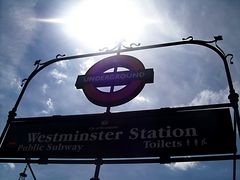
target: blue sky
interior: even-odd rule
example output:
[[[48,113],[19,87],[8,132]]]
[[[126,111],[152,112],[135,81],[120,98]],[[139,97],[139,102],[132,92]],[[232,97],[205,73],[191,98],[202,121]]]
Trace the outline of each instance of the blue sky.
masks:
[[[240,53],[239,48],[240,36],[239,32],[240,24],[240,2],[236,0],[225,1],[221,0],[182,1],[174,0],[130,0],[116,1],[70,0],[66,1],[54,0],[50,1],[38,0],[0,0],[0,132],[4,127],[7,119],[8,111],[12,108],[21,89],[21,82],[34,68],[33,63],[41,58],[42,62],[55,58],[57,54],[64,54],[68,56],[96,52],[105,47],[112,47],[122,39],[127,45],[133,42],[146,45],[177,41],[192,35],[195,39],[212,40],[214,35],[222,35],[224,40],[218,43],[226,53],[232,53],[234,64],[230,66],[235,89],[240,93]],[[181,46],[174,47],[124,53],[136,57],[142,61],[146,68],[154,68],[155,75],[153,84],[147,84],[141,93],[133,100],[123,105],[112,108],[112,111],[121,111],[153,109],[164,107],[198,105],[228,102],[228,88],[223,65],[218,56],[208,49],[195,46]],[[62,62],[50,66],[37,75],[31,83],[18,108],[17,117],[80,114],[100,113],[105,112],[105,108],[99,107],[89,102],[81,90],[77,90],[74,85],[78,75],[83,74],[95,63],[107,56],[101,56],[70,61]],[[161,179],[177,180],[187,179],[214,179],[223,180],[230,179],[232,172],[232,161],[219,161],[217,162],[194,162],[163,165],[155,164],[117,165],[103,165],[100,174],[100,179],[137,179],[141,180],[146,179],[152,180]],[[88,179],[94,175],[94,165],[34,165],[33,168],[37,179],[66,179],[70,180],[81,179]],[[17,179],[19,172],[23,170],[24,164],[5,163],[0,165],[0,179]],[[238,177],[240,172],[238,167]]]

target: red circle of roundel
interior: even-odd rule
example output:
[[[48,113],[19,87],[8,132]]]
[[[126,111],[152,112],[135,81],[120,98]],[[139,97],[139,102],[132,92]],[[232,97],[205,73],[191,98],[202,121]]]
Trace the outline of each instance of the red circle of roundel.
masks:
[[[101,91],[96,87],[94,85],[89,83],[84,85],[83,89],[84,93],[88,99],[88,100],[97,105],[107,107],[115,106],[123,104],[131,100],[139,94],[143,88],[145,84],[144,81],[140,80],[135,80],[133,81],[132,81],[123,88],[117,91],[113,92],[105,92]],[[126,55],[115,55],[117,56],[112,56],[101,60],[92,66],[86,73],[86,75],[95,75],[102,74],[106,71],[115,67],[122,67],[128,69],[132,72],[143,70],[145,69],[144,66],[141,61],[140,61],[134,57]]]

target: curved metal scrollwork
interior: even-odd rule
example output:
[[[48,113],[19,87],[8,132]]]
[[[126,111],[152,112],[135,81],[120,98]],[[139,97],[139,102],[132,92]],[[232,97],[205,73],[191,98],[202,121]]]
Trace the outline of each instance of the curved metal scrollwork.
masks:
[[[127,41],[122,41],[117,44],[117,45],[110,49],[108,47],[104,47],[104,48],[98,50],[104,52],[104,51],[107,52],[113,51],[115,50],[119,50],[117,51],[124,49],[131,49],[135,47],[138,47],[142,44],[140,43],[131,43],[127,45],[126,42]]]
[[[56,59],[61,58],[67,56],[64,54],[57,54],[56,57]]]
[[[192,41],[193,40],[193,36],[190,36],[186,38],[182,38],[183,41]]]
[[[234,63],[232,59],[233,59],[233,54],[228,54],[224,57],[228,60],[229,60],[230,64],[233,64]]]

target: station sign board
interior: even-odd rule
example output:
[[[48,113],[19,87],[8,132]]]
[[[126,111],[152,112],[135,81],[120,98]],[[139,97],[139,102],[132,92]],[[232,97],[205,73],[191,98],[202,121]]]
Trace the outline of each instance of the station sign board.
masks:
[[[131,100],[139,94],[144,87],[146,83],[153,83],[153,69],[146,69],[141,61],[134,57],[127,55],[116,55],[105,58],[101,60],[95,64],[87,71],[85,75],[78,75],[75,85],[77,89],[82,89],[85,95],[89,101],[99,106],[108,107],[117,106],[125,103]],[[116,86],[124,86],[124,87],[115,91],[111,92],[101,91],[98,87],[114,87]],[[112,70],[115,69],[115,71],[109,72],[109,70]],[[117,71],[120,69],[122,71]]]
[[[61,116],[22,118],[18,118],[11,122],[0,148],[0,157],[23,158],[119,158],[142,157],[159,157],[163,155],[176,156],[204,155],[213,154],[221,154],[232,153],[236,150],[230,113],[228,108],[219,109],[180,111],[176,111],[170,108],[169,110],[162,110],[162,109],[138,111],[113,113],[93,114],[81,115]]]

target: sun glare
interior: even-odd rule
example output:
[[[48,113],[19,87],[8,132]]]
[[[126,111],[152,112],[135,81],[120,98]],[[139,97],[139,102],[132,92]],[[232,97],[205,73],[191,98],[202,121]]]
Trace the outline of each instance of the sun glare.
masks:
[[[141,12],[140,8],[133,3],[123,0],[119,1],[107,0],[96,1],[92,0],[85,0],[79,4],[69,9],[64,16],[63,20],[64,24],[64,31],[76,41],[78,41],[92,48],[102,48],[106,46],[111,47],[122,40],[131,41],[136,41],[143,29],[146,23],[146,19]]]

